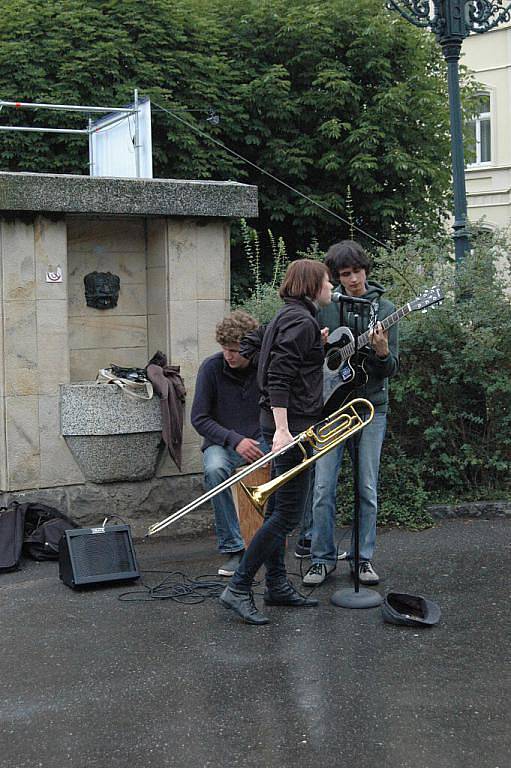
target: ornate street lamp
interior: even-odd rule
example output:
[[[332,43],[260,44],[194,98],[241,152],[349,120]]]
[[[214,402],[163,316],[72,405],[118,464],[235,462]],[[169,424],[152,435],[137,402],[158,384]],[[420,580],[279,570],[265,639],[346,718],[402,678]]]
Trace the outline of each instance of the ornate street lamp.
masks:
[[[456,265],[459,265],[470,246],[466,226],[467,213],[462,128],[462,118],[459,79],[459,64],[462,42],[471,32],[483,33],[506,21],[511,20],[511,2],[504,3],[500,0],[387,0],[387,8],[398,11],[403,17],[418,27],[428,28],[436,35],[448,67],[448,84],[451,128],[451,143],[454,196],[454,235]]]

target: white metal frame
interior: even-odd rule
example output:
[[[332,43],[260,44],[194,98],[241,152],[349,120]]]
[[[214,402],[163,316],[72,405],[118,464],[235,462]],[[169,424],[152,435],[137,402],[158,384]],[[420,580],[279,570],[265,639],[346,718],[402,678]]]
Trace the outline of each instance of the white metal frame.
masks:
[[[100,128],[93,127],[93,120],[89,116],[88,127],[83,129],[75,129],[40,127],[14,126],[0,125],[0,131],[34,132],[64,134],[82,134],[88,136],[89,146],[89,171],[92,176],[94,163],[92,141],[92,133],[105,130],[118,122],[133,116],[135,123],[133,144],[135,152],[136,173],[137,179],[140,175],[140,150],[138,117],[139,109],[138,89],[135,89],[133,107],[103,107],[80,105],[37,103],[16,102],[0,100],[0,112],[3,107],[53,110],[83,112],[87,113],[114,114],[112,119],[102,124]]]

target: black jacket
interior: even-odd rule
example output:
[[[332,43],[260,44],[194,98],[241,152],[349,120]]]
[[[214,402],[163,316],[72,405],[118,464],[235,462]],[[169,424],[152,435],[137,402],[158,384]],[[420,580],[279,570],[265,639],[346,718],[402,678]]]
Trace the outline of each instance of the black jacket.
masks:
[[[212,444],[234,449],[245,436],[256,440],[260,440],[260,432],[258,400],[258,392],[255,369],[252,365],[248,368],[238,372],[230,368],[223,358],[221,351],[205,359],[199,369],[191,414],[192,425],[204,439],[202,446],[203,451]]]
[[[306,299],[287,299],[284,306],[265,328],[261,328],[245,337],[242,342],[240,352],[254,362],[258,359],[258,371],[257,378],[261,396],[259,403],[262,410],[261,423],[269,427],[273,426],[272,407],[286,407],[288,412],[288,423],[291,430],[300,431],[320,420],[322,411],[322,368],[324,357],[320,328],[316,319],[316,309],[313,303]]]

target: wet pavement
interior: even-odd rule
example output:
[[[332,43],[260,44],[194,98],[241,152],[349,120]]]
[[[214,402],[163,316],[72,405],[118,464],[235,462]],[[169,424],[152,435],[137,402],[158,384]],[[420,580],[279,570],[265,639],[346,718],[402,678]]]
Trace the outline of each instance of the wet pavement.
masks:
[[[77,592],[58,581],[58,564],[23,561],[23,570],[0,576],[1,655],[0,660],[0,768],[203,768],[207,766],[280,768],[348,765],[357,768],[506,768],[511,765],[510,703],[510,520],[447,521],[421,533],[392,530],[380,532],[375,567],[385,577],[378,590],[396,589],[432,598],[443,609],[440,624],[427,630],[384,625],[380,609],[354,610],[335,607],[328,600],[335,589],[351,586],[344,562],[316,593],[321,602],[318,609],[264,608],[272,623],[262,627],[247,626],[211,598],[192,606],[168,600],[120,602],[121,593],[134,590],[136,598],[144,596],[140,583]],[[213,538],[171,542],[162,538],[135,545],[145,583],[155,584],[166,576],[148,570],[180,571],[190,576],[215,573],[219,563]],[[295,573],[300,567],[289,548],[289,566]]]

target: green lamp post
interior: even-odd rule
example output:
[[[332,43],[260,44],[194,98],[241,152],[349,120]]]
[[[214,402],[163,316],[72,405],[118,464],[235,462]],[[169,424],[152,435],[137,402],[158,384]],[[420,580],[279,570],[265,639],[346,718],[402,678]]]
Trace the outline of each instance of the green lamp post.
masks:
[[[387,0],[387,8],[397,11],[406,19],[418,27],[430,29],[436,36],[447,64],[451,131],[451,146],[454,195],[454,236],[456,266],[460,264],[470,246],[467,229],[467,210],[464,165],[461,104],[459,80],[459,62],[463,40],[471,33],[483,33],[495,27],[500,23],[511,19],[511,2],[504,3],[500,0]]]

